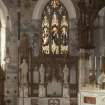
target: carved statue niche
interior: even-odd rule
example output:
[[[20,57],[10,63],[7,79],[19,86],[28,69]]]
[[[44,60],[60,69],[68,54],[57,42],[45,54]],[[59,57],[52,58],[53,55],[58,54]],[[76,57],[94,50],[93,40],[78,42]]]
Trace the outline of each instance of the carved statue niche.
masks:
[[[4,105],[4,86],[5,74],[2,69],[0,65],[0,105]]]
[[[18,57],[19,61],[18,59],[19,63],[18,61],[19,67],[19,88],[21,88],[23,88],[23,90],[19,89],[21,90],[20,91],[19,95],[20,94],[22,93],[20,92],[24,91],[26,93],[25,96],[27,97],[29,90],[28,92],[29,85],[29,81],[30,75],[29,71],[31,70],[31,66],[32,62],[31,63],[32,59],[31,61],[32,57],[31,58],[32,54],[32,50],[29,44],[28,37],[26,33],[23,33],[23,34],[20,39],[20,44],[18,49],[19,53],[18,51],[19,55],[19,59]]]

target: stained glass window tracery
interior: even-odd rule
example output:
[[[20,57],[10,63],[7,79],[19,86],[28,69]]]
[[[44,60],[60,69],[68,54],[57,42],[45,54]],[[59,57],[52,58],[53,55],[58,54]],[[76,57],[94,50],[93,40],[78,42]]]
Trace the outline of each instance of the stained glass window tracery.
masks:
[[[42,19],[42,53],[47,54],[68,54],[68,37],[69,39],[68,30],[69,26],[68,21],[68,14],[66,9],[60,1],[61,0],[50,0],[46,6],[43,12]]]

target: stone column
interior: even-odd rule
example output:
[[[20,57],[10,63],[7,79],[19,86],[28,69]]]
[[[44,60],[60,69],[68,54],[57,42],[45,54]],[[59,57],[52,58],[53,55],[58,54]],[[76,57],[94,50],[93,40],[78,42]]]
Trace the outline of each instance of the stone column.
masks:
[[[1,27],[1,45],[0,43],[1,47],[1,65],[4,65],[5,63],[4,58],[5,60],[6,54],[6,27]]]

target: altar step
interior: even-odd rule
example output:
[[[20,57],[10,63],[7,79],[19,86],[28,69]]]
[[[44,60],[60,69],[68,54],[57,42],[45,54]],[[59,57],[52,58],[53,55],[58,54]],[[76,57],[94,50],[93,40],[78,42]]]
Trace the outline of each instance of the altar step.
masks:
[[[70,102],[70,98],[23,98],[25,99],[19,98],[18,101],[18,105],[71,105]]]

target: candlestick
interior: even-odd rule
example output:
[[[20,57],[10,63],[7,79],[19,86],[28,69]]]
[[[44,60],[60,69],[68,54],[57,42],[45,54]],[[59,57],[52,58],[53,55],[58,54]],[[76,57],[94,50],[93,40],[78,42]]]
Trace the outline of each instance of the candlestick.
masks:
[[[100,71],[102,68],[102,56],[100,56]]]
[[[97,59],[95,55],[95,63],[94,68],[96,71],[97,67]]]
[[[90,71],[92,68],[92,59],[90,55],[89,57],[89,65]]]

